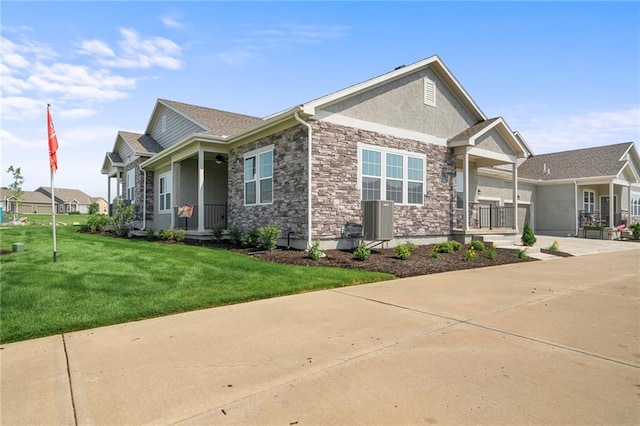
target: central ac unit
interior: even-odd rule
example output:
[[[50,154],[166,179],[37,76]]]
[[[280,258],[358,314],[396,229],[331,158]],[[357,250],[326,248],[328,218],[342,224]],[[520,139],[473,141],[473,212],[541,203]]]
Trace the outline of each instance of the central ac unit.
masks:
[[[376,200],[372,201],[362,201],[363,219],[363,235],[365,240],[378,241],[387,241],[392,240],[394,236],[393,227],[394,201],[387,201]]]

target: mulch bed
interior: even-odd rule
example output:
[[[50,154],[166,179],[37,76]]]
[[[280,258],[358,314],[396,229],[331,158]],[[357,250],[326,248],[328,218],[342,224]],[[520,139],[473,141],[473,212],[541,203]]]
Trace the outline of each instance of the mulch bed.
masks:
[[[258,258],[273,262],[288,264],[308,266],[322,266],[363,269],[372,271],[389,273],[399,278],[439,273],[451,271],[534,261],[532,258],[516,258],[516,250],[496,248],[497,258],[488,260],[483,252],[477,252],[477,257],[472,260],[466,260],[464,256],[464,249],[451,253],[442,253],[439,258],[431,258],[427,255],[432,250],[433,245],[419,246],[406,261],[395,258],[394,249],[374,248],[370,257],[363,262],[353,258],[353,252],[346,250],[324,250],[326,256],[316,261],[309,258],[305,251],[290,249],[280,249],[270,252],[257,252],[252,255]],[[256,251],[248,249],[234,250],[234,251],[246,254]]]

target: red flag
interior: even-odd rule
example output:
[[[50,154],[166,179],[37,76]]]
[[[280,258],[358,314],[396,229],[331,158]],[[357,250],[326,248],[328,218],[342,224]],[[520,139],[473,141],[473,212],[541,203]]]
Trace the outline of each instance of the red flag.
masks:
[[[47,108],[47,116],[48,138],[49,155],[50,163],[50,167],[52,172],[57,172],[57,156],[58,142],[53,122],[51,116],[49,106]]]

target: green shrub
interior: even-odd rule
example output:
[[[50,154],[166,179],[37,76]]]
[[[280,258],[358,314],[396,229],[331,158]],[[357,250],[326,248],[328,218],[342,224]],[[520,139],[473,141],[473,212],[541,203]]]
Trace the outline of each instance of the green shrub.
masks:
[[[464,256],[465,260],[472,260],[476,259],[477,255],[476,251],[472,248],[468,248],[465,252]]]
[[[183,229],[179,229],[174,233],[174,237],[175,241],[180,242],[184,242],[186,238],[186,231]]]
[[[485,257],[489,259],[493,259],[497,258],[497,251],[492,248],[490,248],[485,251]]]
[[[324,254],[322,250],[320,248],[320,241],[316,240],[311,246],[308,250],[308,254],[311,259],[315,261],[319,260]]]
[[[81,215],[81,212],[77,211],[72,211],[67,214],[69,215]]]
[[[410,258],[412,250],[411,251],[410,246],[405,243],[406,244],[401,244],[395,247],[394,251],[395,253],[395,257],[401,260],[406,260]]]
[[[215,225],[211,230],[212,235],[214,239],[217,243],[221,241],[223,236],[224,230],[225,229],[223,225]]]
[[[174,234],[173,230],[169,229],[164,229],[166,230],[161,230],[158,235],[161,240],[170,241],[172,241],[174,238]]]
[[[260,234],[257,228],[252,228],[247,231],[242,240],[242,245],[246,247],[258,247],[259,245],[260,238]]]
[[[433,250],[429,252],[428,256],[431,258],[436,259],[440,257],[440,253],[434,250]]]
[[[150,228],[146,232],[146,238],[150,241],[154,240],[155,239],[155,235],[154,230]]]
[[[476,251],[482,251],[486,248],[485,247],[484,243],[478,240],[474,240],[469,244],[469,248],[471,248]]]
[[[632,233],[633,238],[637,240],[640,239],[640,222],[631,225]]]
[[[406,245],[410,252],[413,253],[418,248],[414,243],[410,241],[407,241],[403,244]]]
[[[363,261],[369,258],[371,254],[371,253],[370,249],[368,249],[364,241],[360,244],[360,245],[354,252],[354,253],[353,257],[358,260]]]
[[[455,240],[451,240],[446,243],[449,244],[453,250],[453,251],[457,251],[463,248],[463,244]]]
[[[454,249],[454,246],[448,242],[441,242],[443,243],[439,243],[434,246],[433,251],[440,253],[453,253]]]
[[[126,236],[128,232],[131,227],[131,223],[133,218],[133,214],[137,208],[137,206],[132,204],[125,204],[122,198],[117,198],[114,209],[115,213],[113,217],[113,227],[116,234],[118,237]]]
[[[554,241],[550,247],[547,249],[552,252],[554,252],[552,253],[558,252],[559,248],[559,243],[558,241]]]
[[[99,204],[94,202],[89,205],[88,212],[90,215],[97,214],[99,211]]]
[[[236,246],[237,246],[241,245],[243,236],[243,233],[240,227],[239,227],[235,225],[228,230],[229,232],[229,237],[231,242]]]
[[[533,246],[536,242],[536,238],[531,227],[529,223],[527,222],[524,227],[523,232],[521,239],[522,243],[526,246]]]
[[[90,215],[87,219],[86,225],[91,232],[103,232],[105,227],[111,223],[111,218],[106,215],[100,214],[93,214],[95,215]]]
[[[526,252],[525,250],[517,250],[515,254],[516,257],[520,259],[525,259],[529,257]]]
[[[274,222],[269,225],[259,228],[259,237],[260,247],[265,250],[272,251],[277,247],[277,240],[280,236],[281,230],[280,226]]]

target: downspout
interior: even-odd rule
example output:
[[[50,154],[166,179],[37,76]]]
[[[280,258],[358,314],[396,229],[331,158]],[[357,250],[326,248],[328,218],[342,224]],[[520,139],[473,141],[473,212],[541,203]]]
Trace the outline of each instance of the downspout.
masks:
[[[310,248],[312,245],[312,192],[311,188],[312,182],[312,135],[312,126],[307,122],[301,119],[298,114],[298,111],[295,111],[294,118],[300,123],[308,129],[308,145],[307,168],[308,173],[307,180],[307,196],[308,200],[307,207],[308,212],[307,223],[307,248]]]
[[[579,219],[578,198],[578,187],[577,182],[574,178],[573,183],[574,181],[574,196],[575,208],[574,212],[575,224],[575,231],[574,235],[576,238],[579,234]]]
[[[138,165],[140,170],[143,174],[143,204],[142,225],[141,230],[145,231],[146,225],[146,170],[143,169],[140,164]]]

